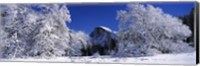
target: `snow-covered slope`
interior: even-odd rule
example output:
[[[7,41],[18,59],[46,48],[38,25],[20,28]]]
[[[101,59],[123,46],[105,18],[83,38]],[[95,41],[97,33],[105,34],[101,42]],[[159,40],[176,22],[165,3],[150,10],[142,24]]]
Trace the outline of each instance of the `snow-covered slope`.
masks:
[[[104,26],[98,26],[101,28],[109,32],[111,32],[113,31],[109,28]]]
[[[90,63],[126,63],[143,64],[174,64],[172,65],[177,64],[182,64],[180,65],[187,64],[194,65],[196,62],[196,52],[193,52],[191,53],[174,54],[164,54],[152,56],[142,57],[124,57],[126,58],[120,57],[122,58],[117,57],[101,56],[95,57],[95,56],[79,57],[61,57],[49,59],[35,59],[31,58],[25,59],[9,59],[11,60],[5,59],[1,59],[1,61],[23,61],[40,62],[73,62]]]

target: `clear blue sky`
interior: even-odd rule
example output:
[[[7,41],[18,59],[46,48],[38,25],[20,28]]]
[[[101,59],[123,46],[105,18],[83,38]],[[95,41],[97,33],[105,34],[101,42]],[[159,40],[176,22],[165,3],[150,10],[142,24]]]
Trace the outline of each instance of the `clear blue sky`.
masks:
[[[96,27],[99,26],[105,26],[110,28],[115,31],[119,30],[118,29],[118,21],[116,19],[116,11],[121,10],[126,8],[126,4],[128,3],[120,3],[116,4],[116,3],[114,4],[68,4],[68,6],[67,6],[70,11],[72,22],[67,24],[67,26],[71,29],[75,30],[76,31],[82,31],[88,34]],[[159,2],[155,3],[147,3],[152,5],[154,5],[153,6],[162,8],[164,12],[170,14],[174,16],[179,16],[188,14],[190,11],[195,5],[195,3],[193,2],[179,2],[175,3],[169,2]]]

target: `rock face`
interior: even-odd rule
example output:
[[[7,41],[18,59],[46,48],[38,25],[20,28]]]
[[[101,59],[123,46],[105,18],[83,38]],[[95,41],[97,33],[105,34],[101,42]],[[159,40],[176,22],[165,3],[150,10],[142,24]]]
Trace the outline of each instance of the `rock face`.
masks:
[[[92,45],[90,51],[92,54],[97,53],[97,52],[101,55],[107,55],[111,53],[111,52],[116,50],[117,38],[116,34],[110,29],[106,27],[102,26],[98,27],[96,27],[93,32],[91,32],[90,36],[89,34]]]

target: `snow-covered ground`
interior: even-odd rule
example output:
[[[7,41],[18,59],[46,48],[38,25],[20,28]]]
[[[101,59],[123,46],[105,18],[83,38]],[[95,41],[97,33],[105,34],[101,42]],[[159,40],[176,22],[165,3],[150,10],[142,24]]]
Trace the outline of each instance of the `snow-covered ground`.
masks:
[[[196,62],[196,54],[194,51],[193,53],[189,53],[175,54],[165,54],[152,56],[146,57],[134,57],[120,58],[105,56],[98,56],[82,57],[63,57],[48,59],[31,59],[33,58],[25,59],[9,59],[11,60],[5,59],[1,59],[1,61],[20,61],[37,62],[73,62],[90,63],[126,63],[143,64],[171,64],[195,64]]]

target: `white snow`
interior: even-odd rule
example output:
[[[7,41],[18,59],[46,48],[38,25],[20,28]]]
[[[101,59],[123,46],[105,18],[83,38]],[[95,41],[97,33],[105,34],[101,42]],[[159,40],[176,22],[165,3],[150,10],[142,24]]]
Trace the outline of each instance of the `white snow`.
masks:
[[[49,59],[34,59],[30,58],[26,59],[11,59],[9,60],[5,59],[1,59],[0,61],[22,61],[39,62],[73,62],[90,63],[126,63],[143,64],[178,64],[183,65],[187,64],[194,65],[196,62],[196,53],[194,52],[190,53],[186,53],[178,54],[163,54],[154,56],[142,57],[130,57],[122,58],[116,57],[102,56],[96,57],[92,56],[78,57],[61,57]]]
[[[146,52],[145,54],[149,55],[154,54],[159,54],[159,51],[169,50],[174,53],[184,52],[194,48],[188,46],[187,43],[182,42],[184,39],[190,36],[191,32],[188,27],[182,24],[181,20],[168,14],[166,14],[159,8],[155,8],[149,5],[145,8],[144,5],[128,5],[128,10],[123,10],[118,12],[117,18],[120,22],[120,26],[119,37],[118,49],[121,49],[116,53],[128,55],[133,57],[119,57],[101,56],[97,53],[92,56],[81,56],[81,50],[79,49],[86,48],[91,44],[89,40],[90,38],[83,32],[74,32],[65,25],[66,21],[69,22],[71,21],[69,10],[67,9],[66,4],[61,5],[57,4],[47,5],[20,5],[15,4],[11,5],[0,5],[0,13],[2,14],[1,18],[0,31],[0,41],[1,39],[0,46],[0,61],[23,61],[46,62],[73,62],[96,63],[136,63],[143,64],[141,63],[150,64],[195,64],[196,56],[195,52],[191,53],[173,54],[163,54],[152,56],[138,57],[134,57],[134,55],[140,56],[144,53],[141,52]],[[106,38],[110,37],[108,33],[111,33],[111,38],[115,38],[118,39],[118,36],[115,35],[116,33],[110,29],[104,26],[99,26],[107,31],[101,36],[94,39],[97,40],[91,39],[97,43],[102,44],[112,43]],[[29,7],[34,6],[41,8],[44,8],[44,12],[39,12]],[[160,50],[154,49],[150,47],[165,48]],[[79,57],[65,57],[67,56],[78,56]],[[13,58],[11,59],[1,59],[3,58]],[[30,58],[29,56],[34,56],[34,58]],[[29,57],[24,59],[20,57]],[[126,25],[130,23],[130,27]],[[60,56],[67,55],[64,57],[60,57]],[[136,49],[138,51],[132,51]],[[35,57],[41,57],[36,59]],[[44,59],[49,58],[51,59]]]
[[[117,34],[118,31],[113,31],[114,34]]]
[[[109,28],[104,26],[99,26],[102,28],[106,30],[107,31],[111,32],[113,31]]]
[[[135,3],[133,4],[129,4],[127,5],[127,9],[117,11],[117,19],[119,22],[119,30],[118,34],[119,40],[118,47],[116,47],[120,50],[118,50],[116,55],[121,56],[134,56],[149,55],[153,55],[157,54],[170,52],[170,53],[174,53],[189,52],[194,51],[194,48],[188,45],[190,44],[187,43],[183,41],[191,35],[191,30],[186,25],[182,24],[182,21],[178,18],[172,15],[163,12],[161,8],[153,7],[155,6],[149,5],[145,6],[144,4]]]

